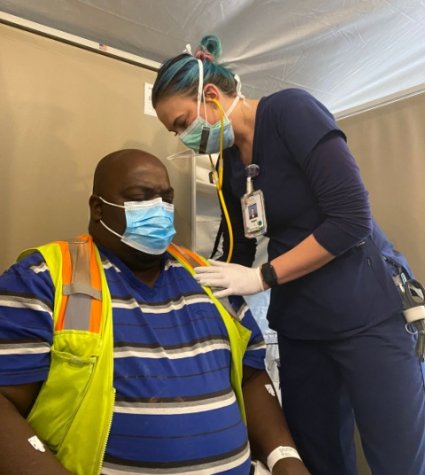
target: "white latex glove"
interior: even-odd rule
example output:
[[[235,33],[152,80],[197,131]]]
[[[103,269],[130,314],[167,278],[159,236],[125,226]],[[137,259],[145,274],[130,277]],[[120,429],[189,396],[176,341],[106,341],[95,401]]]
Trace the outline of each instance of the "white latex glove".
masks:
[[[214,291],[214,295],[219,298],[226,297],[230,295],[249,295],[264,291],[264,286],[260,270],[260,268],[251,268],[236,264],[223,262],[219,261],[209,260],[211,266],[203,266],[194,268],[195,273],[194,277],[201,285],[211,287],[224,289],[222,290]]]

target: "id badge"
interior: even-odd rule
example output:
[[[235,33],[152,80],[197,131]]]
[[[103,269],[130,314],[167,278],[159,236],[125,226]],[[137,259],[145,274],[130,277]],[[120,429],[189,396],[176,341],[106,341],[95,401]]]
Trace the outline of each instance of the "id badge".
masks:
[[[267,224],[265,211],[264,198],[263,194],[261,190],[256,190],[245,194],[241,199],[242,215],[243,213],[244,231],[245,237],[250,238],[254,238],[266,233],[267,229]]]

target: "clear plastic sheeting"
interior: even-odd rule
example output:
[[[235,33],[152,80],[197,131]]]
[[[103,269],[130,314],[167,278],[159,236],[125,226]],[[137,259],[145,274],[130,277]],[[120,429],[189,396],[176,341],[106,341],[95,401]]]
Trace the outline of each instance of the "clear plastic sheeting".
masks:
[[[221,214],[216,186],[210,182],[211,163],[208,155],[195,155],[196,168],[195,175],[195,218],[194,220],[196,229],[193,248],[200,254],[209,258],[212,252],[219,227],[221,219]],[[217,158],[214,154],[212,158],[214,166]]]
[[[270,298],[270,290],[257,294],[244,297],[255,317],[257,322],[261,328],[266,344],[270,345],[277,344],[277,337],[275,332],[269,328],[267,318],[267,312],[269,304]]]
[[[223,45],[223,59],[242,79],[243,92],[249,97],[257,98],[287,87],[300,87],[310,91],[336,114],[424,84],[425,58],[425,0],[266,0],[188,0],[177,2],[173,0],[126,0],[118,2],[111,0],[41,0],[32,3],[25,0],[0,0],[0,9],[8,13],[73,34],[159,62],[182,51],[188,42],[195,48],[203,34],[214,33],[221,38]]]
[[[276,332],[270,329],[268,325],[267,314],[270,298],[270,290],[257,294],[244,297],[251,310],[263,334],[267,346],[265,362],[267,371],[277,392],[280,403],[281,401],[279,370],[280,362],[277,340],[277,336]]]

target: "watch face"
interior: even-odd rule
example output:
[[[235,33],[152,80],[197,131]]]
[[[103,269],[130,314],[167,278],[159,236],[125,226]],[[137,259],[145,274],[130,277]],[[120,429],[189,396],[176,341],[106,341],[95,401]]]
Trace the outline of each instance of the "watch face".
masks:
[[[278,285],[276,272],[275,271],[273,267],[270,263],[265,263],[261,268],[261,273],[265,282],[266,282],[269,287],[272,287]]]

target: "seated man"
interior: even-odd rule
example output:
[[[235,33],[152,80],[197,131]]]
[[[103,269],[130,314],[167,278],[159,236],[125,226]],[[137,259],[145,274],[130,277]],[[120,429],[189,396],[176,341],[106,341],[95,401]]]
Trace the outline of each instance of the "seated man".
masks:
[[[173,218],[173,193],[165,167],[156,157],[138,150],[122,150],[105,156],[96,168],[90,206],[89,232],[70,243],[63,241],[48,244],[23,254],[19,261],[0,277],[0,474],[58,475],[72,473],[81,475],[114,474],[249,474],[252,449],[259,459],[273,467],[273,474],[307,475],[307,470],[299,459],[264,366],[264,340],[247,306],[242,306],[237,313],[238,320],[229,317],[224,308],[208,289],[201,287],[191,275],[190,257],[170,243],[174,235]]]

